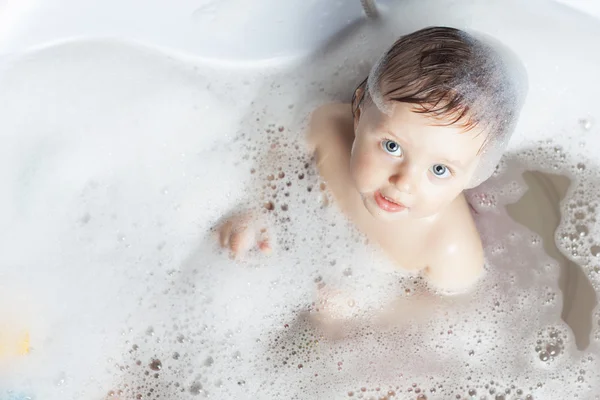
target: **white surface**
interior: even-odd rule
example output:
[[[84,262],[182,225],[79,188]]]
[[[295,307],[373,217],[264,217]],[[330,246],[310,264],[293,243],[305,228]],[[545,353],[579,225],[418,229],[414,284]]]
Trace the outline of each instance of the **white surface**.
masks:
[[[359,1],[334,0],[278,1],[185,0],[169,1],[167,7],[164,0],[108,0],[104,1],[88,0],[5,0],[4,7],[0,6],[0,54],[73,38],[108,37],[124,38],[187,53],[209,59],[220,59],[249,60],[294,57],[313,49],[354,21],[364,17]]]
[[[43,400],[97,399],[116,388],[157,385],[163,399],[189,398],[193,381],[199,379],[212,398],[252,399],[303,398],[348,399],[347,391],[400,385],[404,392],[415,383],[432,399],[465,398],[472,387],[482,396],[492,378],[501,391],[513,384],[538,399],[576,395],[586,400],[598,393],[600,340],[594,339],[587,352],[578,352],[560,315],[561,303],[556,265],[544,254],[535,235],[507,219],[501,205],[516,200],[525,190],[519,174],[523,168],[538,168],[571,175],[577,189],[570,196],[586,214],[589,236],[578,238],[577,249],[591,277],[596,260],[589,258],[590,241],[600,237],[587,206],[598,208],[596,186],[584,185],[598,176],[594,159],[600,151],[597,105],[600,59],[594,51],[600,27],[589,18],[534,0],[520,8],[508,1],[449,1],[447,10],[437,1],[407,1],[385,35],[366,26],[317,57],[284,74],[218,68],[118,41],[88,40],[47,48],[14,58],[0,70],[0,244],[0,323],[5,327],[30,330],[34,352],[0,368],[0,387],[28,392]],[[412,289],[407,306],[420,312],[416,284],[385,273],[388,264],[354,235],[334,207],[321,208],[317,181],[302,144],[302,119],[316,103],[347,98],[372,58],[396,35],[427,25],[445,23],[482,30],[503,40],[526,61],[532,87],[521,128],[511,148],[533,150],[474,195],[493,268],[473,294],[441,301],[421,325],[411,318],[402,321],[400,333],[311,346],[322,357],[305,362],[303,350],[291,352],[306,340],[286,329],[314,300],[314,283],[320,275],[329,284],[356,288],[365,303]],[[297,56],[340,27],[322,24],[309,38],[298,35],[311,8],[323,2],[303,2],[297,16],[287,8],[274,17],[266,3],[238,1],[161,3],[157,1],[69,1],[50,3],[19,1],[5,3],[12,11],[2,13],[2,52],[10,53],[78,37],[118,36],[202,58],[239,56],[248,59]],[[219,215],[254,200],[267,175],[284,171],[292,186],[277,178],[279,208],[287,200],[289,232],[280,231],[290,248],[239,266],[213,250],[206,232]],[[535,351],[536,340],[548,340],[548,327],[555,327],[565,334],[565,350],[552,362],[542,363]],[[143,375],[152,357],[160,357],[164,366],[159,379]],[[250,167],[261,164],[257,186],[250,185]],[[570,213],[558,235],[574,232]],[[194,11],[206,5],[198,18],[216,17],[196,25]],[[352,20],[359,10],[349,9],[338,22]],[[581,118],[590,120],[590,131],[582,130]],[[271,344],[278,336],[288,347]],[[172,386],[175,381],[185,389],[183,394]],[[295,362],[283,368],[284,356]],[[257,21],[256,31],[243,30]],[[575,166],[585,161],[585,174]],[[582,369],[585,384],[577,383]]]
[[[595,17],[600,19],[600,2],[596,0],[555,0],[564,4]]]
[[[0,5],[0,55],[15,52],[64,40],[105,37],[127,39],[218,62],[233,61],[249,61],[297,58],[324,44],[332,36],[361,19],[365,19],[359,0],[288,0],[239,1],[231,0],[179,0],[170,2],[166,8],[164,0],[106,0],[101,2],[96,0],[4,0]],[[561,3],[600,18],[600,4],[595,0],[556,0]],[[392,0],[379,0],[376,5],[385,12]]]

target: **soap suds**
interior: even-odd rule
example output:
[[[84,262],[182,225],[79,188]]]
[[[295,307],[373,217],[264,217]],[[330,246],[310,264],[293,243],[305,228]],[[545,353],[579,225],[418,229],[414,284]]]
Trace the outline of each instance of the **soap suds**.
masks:
[[[600,23],[546,3],[469,2],[434,13],[434,1],[403,1],[382,20],[385,26],[361,25],[301,65],[266,71],[214,70],[127,43],[98,41],[63,44],[13,58],[0,75],[0,130],[2,134],[0,181],[7,195],[0,197],[0,243],[4,243],[0,271],[0,324],[30,335],[30,353],[0,360],[0,398],[23,394],[45,399],[186,399],[190,398],[393,399],[561,399],[566,398],[597,399],[600,391],[600,317],[597,305],[593,311],[589,345],[580,352],[570,326],[561,319],[562,302],[558,262],[546,253],[538,235],[510,218],[504,206],[519,201],[528,190],[524,173],[535,170],[566,176],[570,181],[556,235],[557,248],[582,270],[596,292],[600,289],[597,211],[599,169],[594,160],[600,150],[598,110],[594,109],[600,56],[591,51],[600,32]],[[395,272],[381,253],[367,244],[329,201],[301,135],[309,111],[330,100],[347,100],[379,55],[397,36],[431,24],[444,24],[481,31],[498,38],[516,52],[530,72],[530,90],[521,120],[499,168],[489,181],[469,193],[486,247],[486,276],[471,294],[445,298],[432,295],[421,278]],[[238,265],[219,251],[209,230],[221,216],[239,207],[259,209],[272,224],[278,250],[269,257],[256,254]],[[311,322],[322,290],[343,292],[344,315],[354,315],[337,338],[329,338]],[[394,303],[394,316],[385,327],[375,317],[387,303]]]

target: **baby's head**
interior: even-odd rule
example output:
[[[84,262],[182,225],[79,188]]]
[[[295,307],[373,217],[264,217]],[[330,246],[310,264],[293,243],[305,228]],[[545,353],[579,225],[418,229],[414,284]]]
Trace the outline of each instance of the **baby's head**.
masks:
[[[526,75],[511,54],[500,46],[492,46],[468,33],[452,28],[435,27],[424,29],[402,37],[387,51],[355,91],[352,104],[355,123],[355,139],[352,151],[351,164],[352,177],[369,211],[375,216],[390,220],[408,216],[420,218],[434,215],[448,205],[465,189],[476,186],[491,176],[513,131],[524,98],[526,83],[517,81]]]

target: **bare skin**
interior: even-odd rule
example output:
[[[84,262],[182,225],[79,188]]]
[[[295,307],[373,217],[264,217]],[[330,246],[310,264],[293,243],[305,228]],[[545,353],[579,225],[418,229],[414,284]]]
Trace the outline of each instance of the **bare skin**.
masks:
[[[254,248],[265,254],[269,254],[272,252],[271,241],[267,228],[267,224],[261,220],[259,216],[249,212],[241,212],[227,217],[220,223],[217,230],[219,243],[222,248],[230,249],[231,258],[240,258],[249,251]]]
[[[464,133],[457,127],[435,126],[428,116],[410,111],[410,105],[396,105],[392,118],[380,113],[374,105],[366,106],[370,109],[353,119],[350,104],[330,104],[320,108],[314,113],[308,140],[317,157],[319,171],[339,206],[370,239],[379,244],[399,268],[413,272],[421,272],[435,286],[443,290],[458,291],[466,289],[476,281],[483,271],[483,254],[481,241],[462,191],[470,179],[475,166],[482,138],[476,139],[476,132]],[[461,165],[449,178],[427,177],[429,164],[435,165],[437,158],[452,158]],[[391,200],[402,201],[406,210],[386,212],[372,199],[378,191]],[[381,149],[381,142],[389,139],[400,142],[406,155],[395,157]],[[411,141],[438,141],[438,144],[426,143],[421,147],[407,144]],[[436,147],[442,151],[440,155],[419,154],[411,157],[411,153],[436,153]],[[452,151],[461,147],[461,151]]]
[[[386,114],[380,112],[374,104],[366,101],[353,116],[350,104],[329,104],[321,107],[313,113],[307,139],[309,147],[316,156],[318,170],[338,206],[372,242],[378,244],[400,269],[424,276],[431,285],[447,293],[464,292],[476,282],[483,272],[483,251],[481,241],[463,193],[474,173],[485,136],[474,130],[466,132],[459,126],[443,124],[424,114],[416,113],[412,104],[394,103]],[[253,247],[270,253],[271,246],[265,225],[250,214],[240,214],[226,219],[219,229],[221,246],[230,250],[234,257],[240,257]],[[353,308],[352,294],[328,287],[317,291],[317,306],[310,316],[328,337],[334,338],[343,336],[346,332],[348,307]],[[400,298],[385,307],[375,319],[378,325],[387,326],[415,319],[414,302],[408,304]],[[425,297],[419,301],[419,314],[425,312],[432,303]]]

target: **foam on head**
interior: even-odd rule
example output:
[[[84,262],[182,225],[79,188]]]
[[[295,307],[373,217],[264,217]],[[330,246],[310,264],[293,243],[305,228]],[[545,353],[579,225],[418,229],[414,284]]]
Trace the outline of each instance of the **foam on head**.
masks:
[[[499,42],[477,33],[469,33],[453,28],[434,27],[423,29],[400,38],[375,64],[364,84],[371,100],[382,113],[390,114],[394,101],[416,104],[418,111],[432,116],[444,124],[462,124],[466,130],[476,129],[487,137],[480,152],[479,162],[467,188],[476,187],[492,175],[504,151],[515,128],[520,110],[524,101],[527,89],[527,76],[521,63],[513,53]]]

